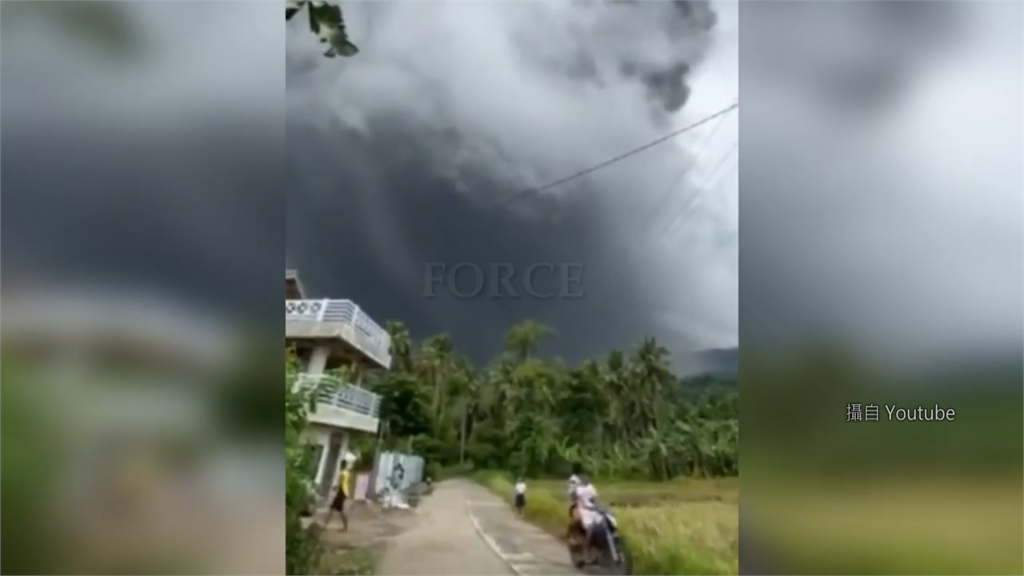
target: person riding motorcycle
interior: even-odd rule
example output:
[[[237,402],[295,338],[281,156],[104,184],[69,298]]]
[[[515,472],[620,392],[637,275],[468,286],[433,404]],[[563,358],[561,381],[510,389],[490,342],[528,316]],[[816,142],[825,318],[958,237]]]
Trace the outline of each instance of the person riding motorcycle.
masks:
[[[576,501],[575,489],[580,485],[581,481],[579,474],[580,474],[581,470],[579,465],[574,465],[573,468],[574,472],[569,478],[567,484],[567,494],[570,500],[569,515],[571,520],[575,517]]]
[[[575,504],[575,491],[576,487],[580,484],[580,478],[574,474],[569,477],[567,484],[567,494],[570,499],[570,516],[572,515],[572,511]]]
[[[582,468],[574,464],[574,472],[568,480],[568,494],[571,500],[569,524],[567,534],[570,555],[575,566],[581,569],[586,565],[600,563],[606,567],[610,566],[617,570],[612,574],[629,574],[631,570],[629,556],[618,533],[618,529],[611,510],[598,500],[598,491],[592,482],[582,474]]]
[[[596,505],[597,491],[593,484],[586,478],[575,472],[569,479],[569,495],[571,500],[570,511],[569,539],[577,545],[582,545],[588,542],[592,525],[601,518]],[[577,468],[576,472],[583,472]]]
[[[590,529],[596,522],[600,520],[600,513],[596,502],[597,496],[597,491],[593,484],[586,478],[582,478],[575,491],[576,505],[576,513],[584,529],[589,533]]]

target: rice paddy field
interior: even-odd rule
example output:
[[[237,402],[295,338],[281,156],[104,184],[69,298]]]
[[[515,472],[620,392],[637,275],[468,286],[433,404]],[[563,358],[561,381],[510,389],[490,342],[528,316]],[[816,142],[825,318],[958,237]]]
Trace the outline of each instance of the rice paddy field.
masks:
[[[787,561],[790,573],[821,574],[1020,574],[1024,565],[1021,554],[1024,531],[1020,512],[1024,504],[1018,472],[1014,477],[966,478],[877,476],[866,482],[862,479],[840,483],[820,479],[816,482],[762,482],[746,492],[745,502],[763,518],[771,518],[771,525],[754,524],[749,532]]]
[[[738,574],[738,478],[722,479],[680,479],[667,482],[633,482],[595,481],[601,500],[615,511],[624,538],[633,556],[633,573],[651,575],[710,574]],[[563,536],[566,530],[567,504],[564,481],[527,479],[528,495],[525,517],[554,535]],[[476,480],[511,502],[514,490],[511,480],[500,473],[481,472],[474,475]]]

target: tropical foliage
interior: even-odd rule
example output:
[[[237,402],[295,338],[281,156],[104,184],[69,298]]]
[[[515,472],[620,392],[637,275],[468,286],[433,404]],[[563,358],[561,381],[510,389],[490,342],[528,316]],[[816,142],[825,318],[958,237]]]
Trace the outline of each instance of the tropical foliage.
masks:
[[[329,382],[300,386],[297,381],[298,363],[293,350],[287,350],[285,357],[285,410],[286,530],[286,562],[287,574],[317,574],[322,552],[319,537],[320,527],[314,523],[307,527],[303,524],[302,515],[309,505],[313,489],[312,479],[310,475],[311,464],[307,441],[302,437],[308,423],[308,414],[316,408],[315,397],[322,392],[331,392],[334,385]]]
[[[286,22],[290,20],[307,5],[308,20],[310,31],[319,38],[320,42],[327,44],[328,48],[324,56],[332,58],[339,55],[346,57],[354,56],[358,53],[358,49],[349,39],[340,6],[326,2],[299,0],[288,0],[286,4]]]
[[[73,39],[82,40],[85,47],[95,50],[106,56],[125,57],[136,56],[145,47],[146,39],[139,23],[130,10],[126,10],[124,3],[107,1],[90,1],[86,2],[11,2],[3,4],[3,17],[0,21],[5,32],[24,25],[26,19],[37,18],[57,26],[59,33]],[[335,3],[321,1],[287,0],[285,4],[286,23],[305,8],[310,31],[328,48],[323,55],[331,59],[337,56],[350,57],[360,52],[348,35],[341,7]]]
[[[382,396],[382,434],[385,445],[409,447],[426,456],[433,467],[471,464],[477,468],[500,469],[533,476],[566,474],[574,462],[581,463],[590,475],[611,478],[664,480],[680,476],[729,476],[738,474],[738,396],[734,379],[704,377],[698,381],[681,381],[670,368],[668,351],[649,337],[628,353],[615,349],[605,357],[569,367],[559,360],[540,359],[535,352],[540,341],[554,334],[543,324],[527,321],[513,326],[506,335],[504,351],[485,366],[476,367],[457,352],[448,335],[436,335],[416,345],[400,322],[389,323],[394,361],[391,370],[380,374],[372,385]]]
[[[33,19],[53,26],[55,33],[77,42],[85,48],[100,56],[121,58],[137,55],[145,48],[146,38],[130,10],[126,10],[123,2],[90,1],[86,2],[7,2],[2,4],[2,28],[5,33],[13,32],[19,28],[27,28]]]
[[[319,561],[319,545],[315,534],[303,526],[301,518],[302,511],[306,504],[308,495],[308,465],[306,445],[302,438],[302,434],[307,422],[307,413],[310,403],[309,390],[294,387],[297,370],[297,363],[293,354],[289,351],[286,355],[285,404],[286,535],[286,569],[288,574],[316,574],[314,568]]]

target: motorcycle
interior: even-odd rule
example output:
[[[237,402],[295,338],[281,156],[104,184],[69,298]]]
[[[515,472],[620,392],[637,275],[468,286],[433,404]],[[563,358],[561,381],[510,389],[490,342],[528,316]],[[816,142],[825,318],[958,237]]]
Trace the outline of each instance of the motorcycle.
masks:
[[[606,573],[617,576],[628,576],[631,572],[631,561],[629,553],[620,535],[616,519],[610,510],[600,508],[596,509],[601,519],[590,528],[589,535],[584,532],[581,526],[575,525],[570,528],[569,551],[573,563],[579,570],[588,565],[595,565],[601,567]]]

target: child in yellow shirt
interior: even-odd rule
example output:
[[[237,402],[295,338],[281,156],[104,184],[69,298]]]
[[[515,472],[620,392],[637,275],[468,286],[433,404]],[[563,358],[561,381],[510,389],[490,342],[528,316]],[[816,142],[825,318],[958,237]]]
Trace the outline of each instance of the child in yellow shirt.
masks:
[[[333,512],[337,511],[342,519],[344,532],[348,530],[348,520],[345,508],[345,503],[348,498],[350,490],[350,472],[347,463],[343,463],[340,473],[340,478],[337,492],[331,504],[327,519],[325,525],[329,525]]]

